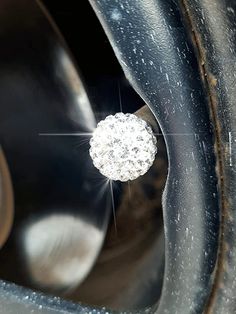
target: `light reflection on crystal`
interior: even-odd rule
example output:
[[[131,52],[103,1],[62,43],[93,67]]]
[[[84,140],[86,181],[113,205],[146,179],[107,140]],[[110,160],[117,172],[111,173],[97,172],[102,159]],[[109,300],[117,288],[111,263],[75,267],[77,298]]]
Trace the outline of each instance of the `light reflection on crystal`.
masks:
[[[150,126],[145,121],[133,114],[116,113],[115,115],[110,115],[103,120],[99,122],[90,141],[90,155],[93,161],[94,165],[103,175],[112,180],[126,181],[133,180],[146,173],[153,164],[157,150],[156,145],[156,139]]]

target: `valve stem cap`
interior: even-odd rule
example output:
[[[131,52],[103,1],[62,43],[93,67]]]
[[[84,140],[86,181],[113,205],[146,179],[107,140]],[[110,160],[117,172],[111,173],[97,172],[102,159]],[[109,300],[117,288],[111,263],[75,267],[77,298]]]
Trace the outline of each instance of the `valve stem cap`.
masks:
[[[133,114],[120,112],[114,115],[110,115],[98,123],[96,128],[90,141],[90,148],[89,152],[95,167],[106,177],[111,180],[117,181],[117,180],[125,182],[126,181],[133,180],[146,173],[153,164],[157,150],[157,141],[152,129],[147,122]]]

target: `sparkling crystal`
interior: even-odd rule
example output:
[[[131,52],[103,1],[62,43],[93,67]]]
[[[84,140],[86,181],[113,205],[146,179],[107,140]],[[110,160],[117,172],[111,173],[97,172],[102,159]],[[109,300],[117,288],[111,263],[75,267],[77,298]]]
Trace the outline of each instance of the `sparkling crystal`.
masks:
[[[142,119],[133,114],[116,113],[115,115],[110,115],[98,123],[96,128],[90,141],[90,154],[94,165],[103,175],[112,180],[126,181],[133,180],[146,173],[153,164],[157,150],[156,145],[156,139],[150,126]]]

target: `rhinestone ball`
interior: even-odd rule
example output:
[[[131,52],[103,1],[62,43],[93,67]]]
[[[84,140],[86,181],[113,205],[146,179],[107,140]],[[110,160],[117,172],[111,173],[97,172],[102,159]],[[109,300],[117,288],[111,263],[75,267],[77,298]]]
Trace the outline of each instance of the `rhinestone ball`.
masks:
[[[95,166],[103,175],[112,180],[126,181],[133,180],[146,173],[153,164],[157,150],[156,145],[157,141],[150,126],[142,119],[133,114],[116,113],[115,115],[110,115],[98,123],[96,128],[90,141],[90,148],[89,152]]]

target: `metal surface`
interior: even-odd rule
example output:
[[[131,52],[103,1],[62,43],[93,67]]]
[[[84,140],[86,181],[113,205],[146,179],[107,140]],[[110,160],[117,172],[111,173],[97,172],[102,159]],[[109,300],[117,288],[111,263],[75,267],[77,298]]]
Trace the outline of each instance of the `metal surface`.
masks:
[[[160,197],[166,175],[159,177],[159,161],[162,166],[162,173],[166,169],[164,144],[159,149],[159,154],[155,165],[145,178],[121,189],[116,219],[119,237],[111,230],[111,239],[106,242],[105,249],[98,262],[97,267],[86,277],[97,259],[106,230],[111,208],[111,193],[102,177],[95,172],[88,154],[88,136],[77,137],[91,132],[95,124],[93,112],[76,69],[60,36],[51,24],[46,10],[31,0],[11,1],[7,0],[0,3],[1,37],[0,98],[1,102],[0,113],[0,138],[11,172],[14,186],[16,210],[15,220],[10,237],[0,255],[0,277],[18,284],[53,293],[77,300],[88,300],[92,304],[100,304],[104,301],[113,308],[142,308],[154,303],[160,294],[163,272],[164,252],[163,229],[161,224]],[[70,304],[58,298],[49,297],[15,285],[1,282],[0,291],[0,299],[1,313],[27,313],[33,311],[37,313],[66,312],[87,313],[96,309]],[[98,308],[97,313],[108,313]]]
[[[135,116],[136,115],[141,118],[145,120],[152,128],[152,129],[156,135],[156,136],[158,140],[158,135],[160,135],[160,131],[156,120],[155,117],[148,106],[146,105],[142,107],[137,111],[135,112]]]
[[[53,25],[49,22],[46,11],[34,1],[7,1],[0,2],[0,16],[1,26],[0,39],[1,43],[0,58],[0,142],[8,163],[14,187],[15,201],[15,217],[10,236],[0,255],[0,277],[21,284],[32,287],[39,287],[51,291],[65,291],[72,290],[84,280],[97,258],[103,243],[111,210],[110,194],[99,193],[88,152],[89,133],[95,125],[95,117],[81,81],[78,76],[75,66],[62,39]],[[75,132],[86,136],[73,136]]]
[[[122,2],[109,0],[91,1],[93,6],[99,18],[128,79],[139,94],[151,108],[159,123],[166,141],[169,158],[169,171],[167,183],[164,193],[163,202],[166,248],[166,263],[163,290],[157,313],[202,313],[210,293],[217,255],[219,224],[219,213],[214,156],[213,137],[207,102],[202,86],[196,58],[179,14],[179,9],[176,5],[176,1],[128,1]]]

